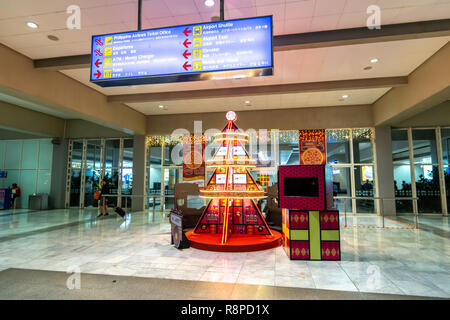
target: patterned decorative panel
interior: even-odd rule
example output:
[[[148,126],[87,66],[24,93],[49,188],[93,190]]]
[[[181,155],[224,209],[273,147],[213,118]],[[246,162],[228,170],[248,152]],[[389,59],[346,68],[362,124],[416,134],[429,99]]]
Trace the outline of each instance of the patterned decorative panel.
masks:
[[[321,230],[338,230],[339,228],[339,215],[338,211],[324,211],[320,212],[320,226]]]
[[[341,253],[340,246],[339,212],[334,210],[328,211],[305,211],[282,209],[283,248],[291,260],[340,260]]]
[[[278,170],[279,192],[279,204],[280,208],[284,208],[302,210],[326,210],[325,166],[321,165],[302,165],[300,166],[279,166]],[[318,197],[300,197],[284,196],[284,179],[288,177],[317,177],[319,185],[318,188],[319,193]]]
[[[340,260],[340,241],[321,241],[321,254],[322,260]]]
[[[308,229],[309,227],[308,212],[295,211],[291,210],[293,211],[290,211],[290,229]]]
[[[292,253],[291,259],[296,260],[309,260],[310,258],[310,248],[309,241],[298,241],[292,240],[290,244],[291,246],[291,255]]]

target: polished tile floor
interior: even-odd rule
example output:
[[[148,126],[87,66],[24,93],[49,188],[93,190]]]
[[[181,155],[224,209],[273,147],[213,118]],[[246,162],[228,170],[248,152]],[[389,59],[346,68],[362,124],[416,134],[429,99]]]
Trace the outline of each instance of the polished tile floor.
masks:
[[[177,250],[170,245],[170,227],[166,214],[141,212],[128,214],[126,221],[114,214],[96,220],[97,211],[88,210],[52,210],[35,212],[23,209],[16,211],[0,211],[0,270],[16,268],[113,275],[259,285],[283,287],[311,288],[346,291],[397,294],[450,298],[450,226],[448,218],[436,217],[419,217],[421,230],[407,229],[405,224],[414,224],[414,219],[407,217],[399,218],[400,222],[385,219],[385,226],[403,228],[397,229],[366,228],[370,226],[382,226],[379,217],[347,217],[347,228],[341,216],[342,262],[320,262],[290,261],[281,248],[249,253],[216,253],[193,249]]]

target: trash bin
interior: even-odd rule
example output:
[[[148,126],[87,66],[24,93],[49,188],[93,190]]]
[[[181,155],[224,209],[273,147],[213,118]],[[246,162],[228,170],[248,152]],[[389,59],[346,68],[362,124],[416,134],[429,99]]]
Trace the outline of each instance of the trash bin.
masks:
[[[29,198],[28,208],[32,210],[47,210],[48,208],[48,194],[38,194],[34,195],[30,195]]]
[[[9,189],[0,189],[0,210],[6,209],[10,209],[11,207],[11,190]]]

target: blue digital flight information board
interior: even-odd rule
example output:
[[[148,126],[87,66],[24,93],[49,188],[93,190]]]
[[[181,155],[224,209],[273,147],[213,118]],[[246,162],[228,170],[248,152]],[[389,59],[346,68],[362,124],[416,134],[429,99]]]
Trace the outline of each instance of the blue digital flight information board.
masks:
[[[266,16],[245,19],[221,21],[138,31],[92,36],[92,43],[90,81],[104,87],[168,82],[189,81],[271,75],[273,71],[272,22],[272,16]]]

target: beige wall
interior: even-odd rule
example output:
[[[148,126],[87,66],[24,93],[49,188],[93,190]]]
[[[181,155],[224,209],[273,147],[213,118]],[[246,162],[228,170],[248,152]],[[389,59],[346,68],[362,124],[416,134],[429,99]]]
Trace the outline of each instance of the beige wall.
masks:
[[[0,126],[30,133],[52,137],[62,137],[64,133],[65,120],[38,112],[20,107],[4,102],[0,101]]]
[[[414,116],[404,121],[397,122],[392,124],[393,126],[398,127],[425,127],[446,126],[450,126],[450,102],[448,99],[447,101],[421,113]]]
[[[26,132],[18,131],[14,130],[16,129],[6,128],[0,127],[0,140],[20,140],[33,139],[37,139],[48,138],[47,136],[43,135],[31,134]]]
[[[300,129],[336,128],[355,127],[369,127],[373,126],[372,106],[364,105],[362,106],[348,106],[326,107],[273,110],[247,111],[237,112],[237,125],[243,129],[279,129],[281,130]],[[211,113],[185,114],[148,116],[147,131],[147,135],[156,135],[171,134],[173,130],[180,128],[184,128],[192,132],[194,121],[202,121],[203,130],[213,128],[222,129],[226,125],[225,112]]]
[[[396,122],[400,122],[437,105],[447,100],[450,96],[450,43],[448,43],[409,75],[408,80],[408,85],[403,87],[397,87],[392,89],[374,104],[374,121],[376,125],[391,125]]]
[[[48,70],[35,69],[32,60],[20,54],[5,46],[0,44],[0,93],[19,98],[63,112],[67,113],[69,118],[79,118],[90,121],[119,130],[131,133],[144,134],[146,129],[146,116],[121,103],[108,103],[106,96],[59,72]]]
[[[110,128],[101,126],[87,121],[78,119],[68,120],[67,119],[66,132],[65,138],[106,138],[125,137],[130,135],[120,131],[114,130]]]

